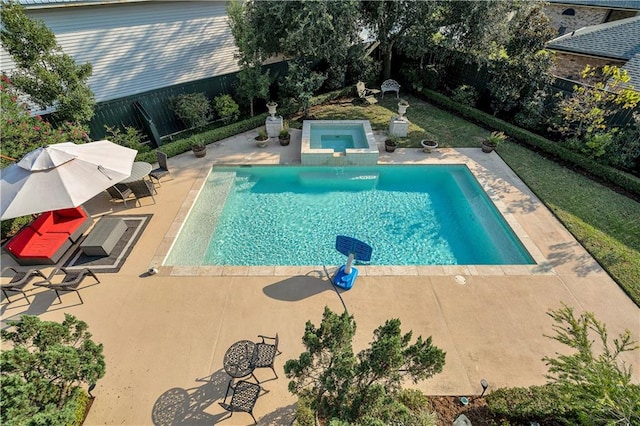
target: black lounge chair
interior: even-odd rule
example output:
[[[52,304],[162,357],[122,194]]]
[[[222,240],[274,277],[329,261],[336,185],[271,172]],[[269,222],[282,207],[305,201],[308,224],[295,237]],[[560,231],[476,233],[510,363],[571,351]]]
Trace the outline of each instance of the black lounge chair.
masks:
[[[276,356],[282,354],[278,349],[279,338],[277,332],[274,338],[261,335],[257,336],[262,340],[256,343],[253,359],[253,363],[254,370],[257,368],[271,368],[274,373],[276,380],[278,377],[274,367],[274,361]],[[259,384],[260,382],[252,371],[251,375]],[[266,340],[274,341],[272,343],[267,343]]]
[[[127,207],[127,199],[133,194],[131,190],[124,184],[117,184],[106,189],[111,197],[111,201],[118,200],[123,200],[125,207]]]
[[[151,197],[155,205],[156,201],[152,194],[157,193],[154,186],[150,181],[146,180],[140,180],[136,181],[130,182],[126,184],[133,193],[136,198],[136,202],[141,204],[140,202],[140,198]]]
[[[167,156],[164,152],[160,151],[156,151],[157,153],[157,159],[159,167],[152,170],[148,175],[157,182],[159,187],[161,178],[166,176],[170,176],[172,181],[173,178],[168,168],[167,161]]]
[[[223,402],[218,403],[222,408],[231,413],[229,419],[233,414],[235,412],[245,412],[250,414],[254,421],[254,425],[258,423],[252,412],[256,402],[260,394],[262,388],[257,384],[241,380],[237,382],[235,386],[232,385],[234,379],[231,379],[228,384],[227,390]],[[233,395],[230,402],[227,404],[227,400],[230,390],[233,390]]]
[[[62,303],[59,292],[68,292],[75,291],[80,299],[81,303],[84,303],[82,298],[78,290],[79,285],[80,285],[86,276],[91,276],[99,283],[101,282],[96,275],[89,269],[70,270],[63,268],[55,268],[44,281],[34,283],[34,286],[44,287],[55,291],[58,300]],[[55,283],[52,281],[55,275],[57,275],[60,270],[64,275],[60,283]]]
[[[36,269],[21,270],[10,266],[6,267],[2,268],[1,273],[3,277],[7,271],[11,271],[13,275],[9,283],[1,284],[1,289],[9,304],[12,303],[7,293],[8,291],[17,293],[21,293],[29,304],[31,303],[28,298],[25,291],[23,289],[34,277],[38,276],[46,280],[46,277],[40,270]]]

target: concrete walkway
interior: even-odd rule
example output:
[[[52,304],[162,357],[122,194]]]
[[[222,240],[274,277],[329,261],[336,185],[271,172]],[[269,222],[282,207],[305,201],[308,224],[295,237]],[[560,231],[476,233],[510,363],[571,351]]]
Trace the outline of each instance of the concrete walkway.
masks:
[[[31,306],[19,300],[1,305],[3,321],[25,314],[39,315],[42,319],[61,321],[67,312],[87,322],[96,342],[103,343],[108,372],[93,391],[95,399],[85,425],[215,424],[227,416],[219,406],[229,380],[221,365],[225,351],[234,341],[279,333],[283,354],[277,358],[278,379],[263,383],[269,392],[259,398],[254,413],[261,424],[288,425],[294,417],[296,399],[289,393],[282,366],[287,359],[297,358],[303,349],[301,339],[307,319],[318,325],[325,305],[340,313],[343,307],[319,266],[285,268],[213,267],[169,268],[160,264],[212,164],[299,164],[300,131],[294,131],[291,145],[284,147],[275,142],[265,149],[256,148],[252,131],[209,146],[206,158],[197,160],[190,152],[168,160],[174,179],[161,183],[155,205],[145,198],[142,207],[130,208],[110,204],[106,191],[84,206],[96,217],[106,214],[153,214],[152,220],[118,274],[100,274],[101,284],[82,289],[83,305],[73,293],[64,294],[60,305],[52,292],[41,289],[30,290]],[[417,149],[399,149],[388,155],[381,144],[380,163],[463,163],[468,165],[538,263],[532,266],[363,267],[356,286],[342,295],[359,328],[353,345],[357,352],[369,344],[374,329],[390,318],[400,318],[403,331],[413,330],[413,336],[433,336],[433,343],[448,352],[444,372],[415,386],[429,394],[473,395],[481,393],[480,379],[485,378],[491,388],[544,384],[547,368],[540,359],[564,348],[543,335],[552,333],[552,321],[545,312],[567,303],[578,311],[591,310],[608,326],[611,337],[627,328],[640,339],[640,310],[495,153],[485,155],[478,149],[443,149],[428,155]],[[239,413],[221,423],[225,425],[252,424],[249,414]],[[623,357],[637,372],[640,367],[640,350]],[[267,368],[256,373],[260,381],[272,378],[272,371]],[[149,276],[146,272],[150,266],[160,266],[158,275]],[[3,266],[14,262],[2,253]]]

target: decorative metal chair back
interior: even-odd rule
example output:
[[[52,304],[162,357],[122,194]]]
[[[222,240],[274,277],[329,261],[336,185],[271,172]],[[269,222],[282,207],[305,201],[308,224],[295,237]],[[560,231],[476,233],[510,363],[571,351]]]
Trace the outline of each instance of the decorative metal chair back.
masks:
[[[281,353],[278,349],[279,338],[277,332],[274,338],[260,335],[261,341],[256,343],[253,360],[253,365],[254,369],[259,368],[271,368],[274,373],[276,380],[278,377],[276,370],[275,372],[274,363],[275,357]],[[273,343],[267,343],[266,339],[273,341]],[[258,379],[252,374],[258,383],[259,383]]]
[[[245,412],[251,415],[256,425],[257,421],[252,412],[259,396],[262,388],[257,384],[241,380],[237,382],[235,386],[232,386],[233,380],[232,378],[229,382],[223,402],[219,403],[220,406],[231,413],[230,418],[234,412]],[[229,404],[226,402],[229,395],[229,390],[233,390],[233,395]]]

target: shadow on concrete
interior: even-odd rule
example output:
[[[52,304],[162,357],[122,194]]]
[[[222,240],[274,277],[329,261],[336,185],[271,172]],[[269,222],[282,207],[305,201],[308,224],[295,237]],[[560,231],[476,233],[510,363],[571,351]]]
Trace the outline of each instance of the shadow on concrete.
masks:
[[[277,426],[293,425],[296,418],[296,404],[291,404],[291,405],[279,408],[272,412],[265,415],[258,420],[258,425],[279,425]]]
[[[75,300],[76,303],[68,304],[63,303],[62,305],[58,302],[54,291],[38,291],[35,295],[29,294],[33,290],[28,290],[27,295],[32,302],[28,305],[21,295],[11,296],[12,303],[4,303],[0,309],[0,314],[2,317],[2,329],[7,327],[6,321],[19,320],[21,316],[26,315],[38,316],[46,312],[51,312],[57,310],[70,308],[81,304],[77,298]],[[51,309],[52,306],[58,306],[58,307]],[[63,296],[63,302],[66,300]]]
[[[291,277],[279,282],[269,285],[263,289],[265,295],[274,299],[285,301],[299,301],[316,295],[325,291],[334,291],[331,283],[326,279],[319,278],[315,276],[317,271],[314,271],[308,275]]]
[[[214,415],[203,411],[214,403],[223,399],[229,382],[229,376],[222,370],[218,370],[210,376],[203,378],[196,379],[197,382],[204,382],[203,385],[188,389],[178,388],[172,388],[163,393],[156,401],[152,410],[151,417],[153,424],[157,426],[198,425],[209,425],[216,424],[228,416],[227,412]]]

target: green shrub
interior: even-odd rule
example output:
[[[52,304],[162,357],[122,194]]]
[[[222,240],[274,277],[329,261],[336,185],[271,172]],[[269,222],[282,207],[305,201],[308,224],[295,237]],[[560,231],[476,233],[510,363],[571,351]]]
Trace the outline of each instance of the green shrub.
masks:
[[[188,128],[197,127],[201,127],[207,124],[211,118],[211,105],[204,93],[192,93],[190,94],[182,94],[172,98],[172,106],[175,113],[183,122]]]
[[[474,87],[467,85],[461,85],[456,88],[452,93],[451,99],[456,102],[463,105],[470,106],[475,106],[479,96],[477,91]]]
[[[214,108],[218,117],[222,119],[225,124],[228,124],[237,120],[240,114],[239,106],[233,99],[230,95],[226,94],[225,95],[221,95],[214,98]]]
[[[247,131],[252,130],[264,124],[267,115],[266,113],[248,119],[236,122],[226,126],[207,131],[182,139],[176,141],[163,144],[159,149],[171,157],[190,151],[194,140],[199,139],[203,140],[206,145],[238,134]],[[137,161],[144,161],[152,163],[158,160],[154,150],[146,153],[139,153],[136,158]]]
[[[636,194],[640,195],[640,178],[625,172],[597,162],[579,153],[574,152],[559,144],[488,114],[471,107],[461,105],[453,101],[446,96],[430,90],[424,90],[424,94],[429,100],[444,108],[458,113],[465,118],[503,132],[516,140],[537,150],[543,151],[556,157],[561,160],[575,165],[595,176]]]
[[[82,426],[85,417],[85,413],[88,407],[90,400],[90,398],[86,391],[79,387],[75,389],[75,390],[67,404],[71,404],[74,409],[74,421],[70,424],[73,426]]]
[[[497,389],[487,395],[486,399],[489,410],[493,415],[505,417],[512,421],[521,422],[536,421],[542,424],[567,421],[571,424],[577,424],[575,412],[571,402],[565,397],[557,386],[548,384],[541,386],[533,386],[525,388],[520,387],[512,388],[503,388]]]
[[[33,220],[33,216],[29,215],[1,221],[1,238],[4,239],[14,235],[23,227],[28,224]]]
[[[312,398],[309,396],[300,396],[298,399],[296,413],[296,424],[300,426],[315,426],[315,412],[311,406],[312,402]]]
[[[142,132],[133,127],[125,126],[124,128],[124,132],[118,127],[112,127],[105,125],[106,132],[110,141],[116,144],[140,151],[141,153],[149,150],[148,146],[142,144]]]

